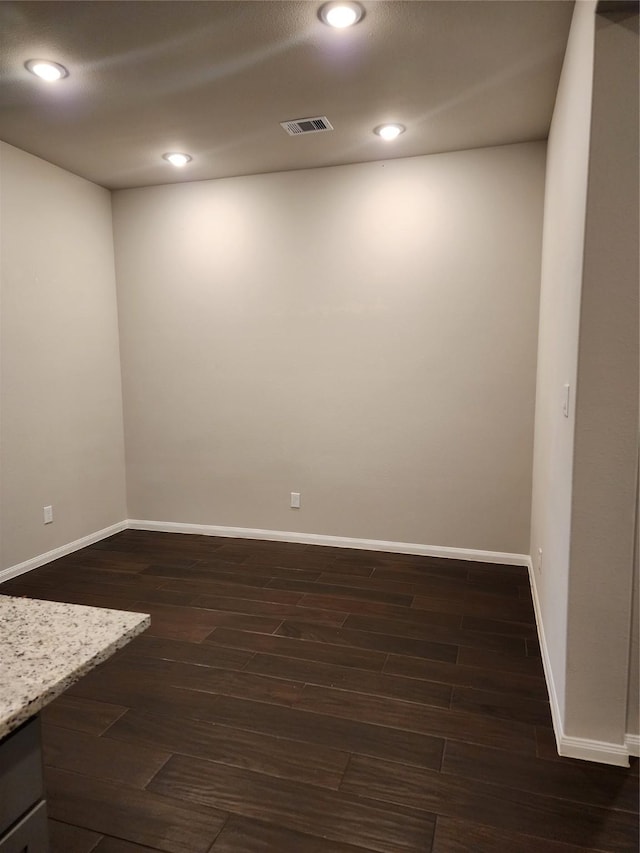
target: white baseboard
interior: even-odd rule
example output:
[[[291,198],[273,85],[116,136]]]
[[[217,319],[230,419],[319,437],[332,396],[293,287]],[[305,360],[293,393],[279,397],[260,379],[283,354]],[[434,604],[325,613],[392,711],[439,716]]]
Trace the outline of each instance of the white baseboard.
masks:
[[[628,751],[629,755],[640,757],[640,735],[626,734],[625,739],[625,745]]]
[[[179,533],[236,538],[254,539],[367,550],[481,562],[497,563],[507,565],[526,566],[529,559],[527,555],[469,549],[433,546],[420,544],[368,539],[351,538],[328,535],[235,527],[129,519],[127,525],[129,529],[150,531]]]
[[[623,745],[569,736],[564,733],[562,717],[556,691],[531,558],[527,555],[378,540],[351,538],[326,535],[234,527],[129,519],[110,526],[16,565],[0,571],[0,583],[39,567],[127,529],[265,540],[388,552],[527,567],[531,588],[544,671],[550,702],[554,732],[559,755],[620,766],[629,766],[629,755],[640,755],[640,736],[627,734]]]
[[[559,752],[560,738],[563,731],[562,717],[559,705],[548,648],[544,631],[540,603],[537,591],[535,576],[532,562],[529,556],[527,563],[538,636],[546,684],[550,703],[553,727],[557,746]]]
[[[25,573],[97,542],[110,536],[127,529],[127,521],[122,521],[69,543],[3,570],[0,570],[0,583]]]
[[[388,552],[509,565],[527,566],[528,555],[468,549],[433,546],[400,542],[342,537],[327,535],[235,527],[129,519],[110,526],[6,569],[0,571],[0,583],[25,573],[122,531],[128,529],[265,540]]]
[[[583,738],[579,738],[563,735],[560,742],[559,755],[566,757],[624,767],[629,767],[629,751],[626,744],[618,744]]]
[[[617,766],[629,767],[629,754],[636,754],[629,747],[629,734],[624,744],[618,744],[583,738],[577,738],[565,734],[548,648],[544,631],[544,627],[532,561],[529,556],[527,563],[534,607],[538,635],[541,651],[544,672],[550,703],[554,733],[558,752],[561,756]]]

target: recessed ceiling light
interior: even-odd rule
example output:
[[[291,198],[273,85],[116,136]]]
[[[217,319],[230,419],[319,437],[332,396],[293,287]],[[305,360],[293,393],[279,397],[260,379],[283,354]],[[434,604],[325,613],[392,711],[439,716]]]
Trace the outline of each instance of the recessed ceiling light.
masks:
[[[387,124],[379,126],[374,129],[374,132],[383,139],[389,141],[394,139],[406,130],[402,124],[393,124]]]
[[[189,154],[174,152],[170,152],[162,155],[164,159],[171,163],[173,165],[177,167],[182,167],[192,160],[192,158]]]
[[[25,66],[31,73],[48,82],[53,82],[68,76],[69,74],[68,70],[61,64],[46,60],[36,59],[26,61]]]
[[[326,24],[335,28],[346,28],[351,26],[358,22],[364,16],[364,11],[362,7],[359,3],[346,0],[346,2],[331,2],[324,5],[320,8],[319,15],[321,20]]]

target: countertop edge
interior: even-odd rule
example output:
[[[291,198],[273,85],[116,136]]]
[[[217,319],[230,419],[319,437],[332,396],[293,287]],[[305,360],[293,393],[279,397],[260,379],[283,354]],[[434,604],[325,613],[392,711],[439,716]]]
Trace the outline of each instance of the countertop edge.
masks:
[[[88,672],[106,660],[149,627],[151,623],[151,618],[149,614],[126,611],[132,615],[137,615],[141,617],[139,622],[126,630],[116,639],[97,652],[90,658],[84,661],[68,674],[61,678],[31,701],[0,722],[0,739],[4,738],[21,725],[40,711]]]

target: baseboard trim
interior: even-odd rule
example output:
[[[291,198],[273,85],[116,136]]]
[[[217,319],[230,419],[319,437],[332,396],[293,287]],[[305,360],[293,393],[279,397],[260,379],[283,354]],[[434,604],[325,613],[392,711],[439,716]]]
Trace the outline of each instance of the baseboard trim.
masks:
[[[0,571],[0,584],[122,531],[128,529],[215,536],[276,541],[397,553],[507,565],[526,566],[529,559],[527,555],[469,549],[434,546],[381,540],[363,539],[317,534],[261,529],[133,519],[127,519],[62,546]]]
[[[636,757],[640,757],[640,735],[626,734],[625,739],[625,745],[629,754]]]
[[[531,589],[545,678],[550,702],[553,726],[558,752],[562,756],[619,766],[629,766],[629,755],[640,756],[640,735],[627,734],[623,745],[569,736],[564,733],[561,715],[542,618],[534,571],[531,558],[527,555],[469,549],[432,546],[419,544],[260,529],[129,519],[110,526],[6,569],[0,571],[0,583],[30,571],[127,529],[265,540],[408,554],[527,567]]]
[[[35,557],[21,563],[0,571],[0,584],[6,581],[88,546],[108,537],[127,529],[127,521],[122,521]]]
[[[431,546],[420,544],[368,539],[351,538],[328,535],[272,530],[172,522],[164,522],[135,519],[128,519],[127,523],[128,529],[179,533],[285,542],[397,553],[480,562],[496,563],[506,565],[527,566],[528,555],[458,548]]]
[[[554,681],[552,667],[544,630],[540,603],[538,595],[532,560],[528,557],[527,564],[537,630],[542,659],[544,674],[550,703],[553,726],[557,749],[560,754],[560,742],[563,730],[562,717]]]
[[[626,744],[618,744],[562,735],[559,752],[560,756],[624,767],[629,767],[629,751]]]
[[[551,709],[552,720],[557,749],[560,756],[624,767],[629,766],[629,754],[635,754],[629,746],[629,738],[634,737],[627,735],[624,745],[565,735],[562,717],[553,675],[550,656],[546,640],[542,618],[540,602],[537,590],[536,579],[531,558],[529,556],[527,563],[538,635],[541,651],[544,672]]]

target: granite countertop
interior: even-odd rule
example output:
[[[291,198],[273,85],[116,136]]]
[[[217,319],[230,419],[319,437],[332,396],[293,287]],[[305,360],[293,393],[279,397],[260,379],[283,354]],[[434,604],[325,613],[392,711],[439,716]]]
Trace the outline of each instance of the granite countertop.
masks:
[[[86,673],[110,656],[149,626],[151,618],[145,614],[56,602],[0,595],[0,738],[5,736],[40,710]]]

